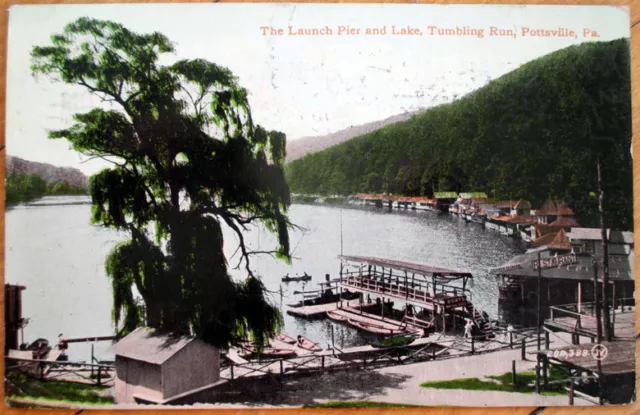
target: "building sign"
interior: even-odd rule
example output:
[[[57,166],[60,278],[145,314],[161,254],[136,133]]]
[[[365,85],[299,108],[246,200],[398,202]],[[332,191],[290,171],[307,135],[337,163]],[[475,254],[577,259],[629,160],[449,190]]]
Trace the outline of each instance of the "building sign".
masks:
[[[578,263],[577,259],[576,254],[568,254],[560,256],[542,259],[539,261],[541,269],[556,268],[562,266]],[[538,270],[538,261],[536,260],[531,262],[534,270]]]
[[[461,296],[457,297],[449,298],[445,299],[445,306],[449,307],[453,307],[461,305],[466,303],[467,301],[466,297],[464,296]]]
[[[516,264],[506,265],[499,267],[497,267],[490,270],[493,272],[504,272],[523,268],[522,264]]]

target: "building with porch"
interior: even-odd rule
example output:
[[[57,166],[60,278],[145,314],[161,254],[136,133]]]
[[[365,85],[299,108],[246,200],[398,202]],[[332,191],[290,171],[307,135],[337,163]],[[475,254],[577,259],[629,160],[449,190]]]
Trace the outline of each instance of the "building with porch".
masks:
[[[594,301],[594,260],[597,266],[598,280],[602,284],[601,244],[593,244],[596,232],[585,228],[574,228],[569,234],[562,230],[555,234],[546,235],[536,241],[536,247],[514,258],[502,266],[490,269],[490,273],[496,276],[499,286],[499,309],[503,319],[526,325],[534,323],[537,310],[537,280],[539,275],[541,280],[541,300],[543,316],[549,318],[550,307],[568,304],[576,304],[576,308],[582,309],[582,304]],[[618,308],[632,301],[634,293],[633,238],[631,232],[622,232],[610,231],[611,248],[609,254],[609,285],[608,296],[611,304]],[[538,258],[542,265],[538,268]]]

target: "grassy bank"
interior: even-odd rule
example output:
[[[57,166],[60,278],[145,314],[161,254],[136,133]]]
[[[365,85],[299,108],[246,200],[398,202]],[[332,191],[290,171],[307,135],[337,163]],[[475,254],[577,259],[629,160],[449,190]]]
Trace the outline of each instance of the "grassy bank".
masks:
[[[483,380],[476,378],[466,378],[444,381],[435,381],[422,383],[421,386],[426,388],[445,389],[473,390],[478,391],[495,391],[525,393],[534,393],[535,371],[524,371],[516,374],[516,382],[514,383],[512,377],[512,373],[508,372],[498,376],[489,376],[489,380]],[[566,395],[565,384],[561,383],[557,384],[552,384],[541,393],[544,395]],[[551,367],[549,379],[549,382],[563,379],[567,376]]]
[[[74,403],[106,405],[114,403],[113,397],[105,396],[104,392],[108,387],[70,382],[52,381],[42,381],[34,379],[22,373],[14,372],[10,372],[5,377],[5,393],[8,400],[15,399],[21,399],[51,401]]]

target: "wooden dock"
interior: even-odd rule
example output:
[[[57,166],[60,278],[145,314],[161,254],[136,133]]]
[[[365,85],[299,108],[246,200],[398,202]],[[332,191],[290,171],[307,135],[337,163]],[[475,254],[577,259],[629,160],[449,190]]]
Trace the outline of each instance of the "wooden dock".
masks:
[[[602,347],[606,348],[607,354],[601,361],[602,374],[605,376],[623,374],[635,372],[635,342],[630,341],[601,342]],[[574,368],[585,369],[595,374],[598,373],[597,366],[597,362],[592,353],[592,349],[597,344],[586,344],[584,345],[574,345],[556,349],[541,351],[550,361],[565,365]],[[576,353],[580,351],[583,353]]]
[[[327,311],[337,310],[342,302],[343,307],[358,307],[360,303],[359,298],[354,300],[344,300],[341,302],[335,302],[318,305],[295,307],[290,307],[287,311],[288,314],[300,317],[309,318],[325,317]]]
[[[581,336],[595,338],[597,334],[597,320],[594,316],[572,312],[564,311],[566,315],[561,317],[555,317],[552,313],[552,318],[545,320],[544,325],[553,331],[563,331]],[[614,326],[614,335],[616,339],[629,340],[635,339],[635,311],[628,311],[623,313],[616,312]],[[553,309],[558,309],[558,307],[550,307]]]
[[[330,310],[331,314],[330,318],[335,316],[345,319],[344,323],[354,326],[359,329],[358,325],[371,326],[384,330],[388,330],[390,334],[409,334],[422,333],[425,331],[421,328],[410,324],[406,324],[399,321],[387,318],[387,320],[379,316],[361,311],[357,309],[349,307],[344,307],[334,310]]]

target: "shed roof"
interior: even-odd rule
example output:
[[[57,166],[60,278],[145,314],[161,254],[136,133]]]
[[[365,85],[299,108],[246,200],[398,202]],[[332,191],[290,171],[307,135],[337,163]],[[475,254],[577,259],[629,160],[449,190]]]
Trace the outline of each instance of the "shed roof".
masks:
[[[600,228],[584,228],[574,227],[568,234],[569,239],[582,240],[602,240]],[[634,244],[634,232],[616,231],[612,231],[611,229],[607,229],[607,237],[610,242],[615,243]]]
[[[122,339],[118,342],[111,346],[110,351],[117,355],[153,364],[160,365],[165,362],[195,339],[195,337],[179,336],[163,333],[151,328],[138,328]]]

